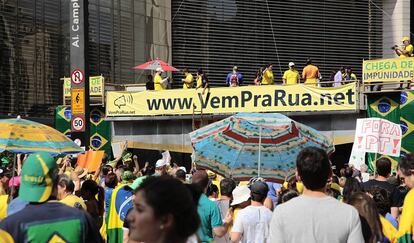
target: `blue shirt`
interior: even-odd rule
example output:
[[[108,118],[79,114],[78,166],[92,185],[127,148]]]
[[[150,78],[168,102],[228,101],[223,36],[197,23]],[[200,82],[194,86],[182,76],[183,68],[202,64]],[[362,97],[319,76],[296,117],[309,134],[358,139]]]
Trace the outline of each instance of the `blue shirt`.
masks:
[[[277,190],[281,188],[281,184],[270,182],[266,182],[266,183],[268,186],[269,190],[267,196],[267,197],[271,198],[274,207],[276,206],[278,199]]]
[[[204,194],[202,194],[199,200],[198,207],[198,212],[201,222],[201,224],[197,232],[197,236],[198,235],[202,243],[209,243],[213,241],[213,228],[222,226],[222,221],[219,207]]]
[[[15,198],[11,201],[10,202],[7,208],[7,215],[9,216],[18,212],[25,208],[28,204],[28,202],[24,201],[19,197],[18,197],[16,198]]]

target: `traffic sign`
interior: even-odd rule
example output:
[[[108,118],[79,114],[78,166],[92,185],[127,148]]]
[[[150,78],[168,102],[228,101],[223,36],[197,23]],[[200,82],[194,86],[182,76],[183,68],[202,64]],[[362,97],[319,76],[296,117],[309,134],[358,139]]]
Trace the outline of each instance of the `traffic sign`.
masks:
[[[71,104],[72,114],[85,114],[85,89],[83,88],[75,88],[71,90],[72,95]]]
[[[85,129],[85,121],[84,117],[80,116],[79,116],[72,118],[72,127],[74,131],[84,131]]]
[[[79,84],[83,83],[83,82],[85,78],[84,72],[80,69],[76,68],[78,69],[74,69],[71,74],[71,80],[73,84]]]

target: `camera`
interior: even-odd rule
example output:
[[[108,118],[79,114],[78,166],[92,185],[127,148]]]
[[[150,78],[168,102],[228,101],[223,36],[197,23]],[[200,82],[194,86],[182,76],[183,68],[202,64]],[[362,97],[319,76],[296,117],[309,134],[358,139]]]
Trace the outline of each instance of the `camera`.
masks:
[[[395,45],[390,48],[393,50],[394,50],[398,48],[400,46],[397,45]]]

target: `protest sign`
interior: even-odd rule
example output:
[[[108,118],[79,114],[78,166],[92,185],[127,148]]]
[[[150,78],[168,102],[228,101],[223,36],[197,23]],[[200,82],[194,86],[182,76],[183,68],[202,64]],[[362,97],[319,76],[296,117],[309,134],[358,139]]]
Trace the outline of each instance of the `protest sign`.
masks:
[[[400,154],[401,143],[402,135],[402,131],[400,125],[381,118],[367,118],[363,119],[357,119],[356,133],[355,137],[354,144],[355,151],[364,152],[369,152],[376,153],[398,157]]]
[[[112,148],[112,153],[113,151],[114,158],[118,158],[122,156],[123,150],[123,145],[126,143],[124,142],[115,142],[111,144]]]
[[[90,172],[93,172],[99,169],[101,163],[104,155],[104,151],[96,151],[90,150],[83,154],[79,154],[78,157],[78,166],[79,166],[86,169]]]

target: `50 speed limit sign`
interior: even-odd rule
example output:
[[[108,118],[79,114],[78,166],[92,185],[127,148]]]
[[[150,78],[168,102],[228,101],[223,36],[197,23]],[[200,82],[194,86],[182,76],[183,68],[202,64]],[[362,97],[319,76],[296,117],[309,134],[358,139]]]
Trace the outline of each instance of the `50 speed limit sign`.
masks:
[[[78,116],[72,119],[72,126],[73,130],[78,131],[84,131],[85,127],[85,119],[82,117],[80,116]]]

